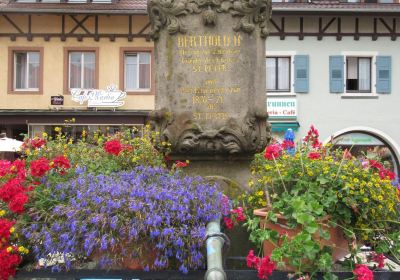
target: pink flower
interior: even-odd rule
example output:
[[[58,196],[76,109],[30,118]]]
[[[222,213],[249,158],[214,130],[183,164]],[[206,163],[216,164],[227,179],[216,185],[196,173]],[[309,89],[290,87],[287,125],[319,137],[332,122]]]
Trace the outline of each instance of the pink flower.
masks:
[[[233,221],[229,218],[228,217],[224,217],[223,221],[225,226],[226,226],[226,228],[230,230],[231,229],[234,227]]]
[[[282,147],[280,145],[276,144],[272,144],[267,147],[265,151],[264,156],[266,159],[271,160],[278,158],[281,154],[282,150]]]
[[[384,179],[388,177],[390,180],[394,180],[396,176],[396,174],[391,171],[387,169],[383,169],[383,168],[379,171],[379,175],[381,179]]]
[[[353,274],[354,274],[357,280],[373,280],[374,278],[373,273],[366,265],[360,264],[356,264],[356,268],[353,270]]]
[[[30,140],[30,144],[31,144],[33,148],[40,148],[46,144],[46,140],[38,137],[34,137],[36,138]]]
[[[254,255],[254,250],[250,250],[246,258],[246,262],[248,267],[251,268],[257,269],[260,263],[260,258]]]
[[[312,159],[313,160],[319,159],[321,158],[321,154],[317,152],[311,152],[308,154],[308,158]]]

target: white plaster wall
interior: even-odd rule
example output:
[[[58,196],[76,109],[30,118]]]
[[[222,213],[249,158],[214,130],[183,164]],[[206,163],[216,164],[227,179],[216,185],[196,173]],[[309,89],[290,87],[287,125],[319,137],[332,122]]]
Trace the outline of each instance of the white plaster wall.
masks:
[[[393,140],[398,154],[400,143],[400,60],[399,41],[392,41],[388,38],[379,38],[376,42],[369,38],[360,38],[359,42],[351,38],[343,38],[341,42],[333,38],[324,38],[320,41],[312,37],[307,37],[301,41],[296,37],[288,37],[284,40],[280,40],[279,37],[269,37],[266,42],[266,52],[294,52],[298,54],[309,54],[309,93],[296,95],[298,102],[298,120],[300,127],[297,136],[304,136],[312,123],[319,129],[322,141],[340,131],[350,127],[367,127],[381,132]],[[392,55],[392,89],[391,94],[376,94],[377,98],[373,99],[346,99],[341,97],[345,94],[334,94],[329,92],[329,56],[357,52],[364,53],[375,53],[379,55]],[[293,75],[290,80],[293,84]],[[373,64],[373,74],[375,69]],[[374,81],[371,86],[374,87]]]

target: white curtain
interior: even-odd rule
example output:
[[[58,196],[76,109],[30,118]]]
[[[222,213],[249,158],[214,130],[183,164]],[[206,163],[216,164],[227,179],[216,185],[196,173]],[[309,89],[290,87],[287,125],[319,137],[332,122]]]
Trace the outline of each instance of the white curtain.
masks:
[[[278,89],[281,90],[289,90],[289,74],[290,76],[289,69],[290,65],[289,62],[289,58],[278,58]]]
[[[29,60],[28,79],[28,87],[32,89],[38,89],[39,87],[39,69],[40,63],[39,58],[40,60],[39,53],[37,52],[29,52],[28,54]]]
[[[136,89],[138,88],[137,74],[138,76],[137,70],[138,66],[138,59],[137,54],[126,54],[125,57],[125,90],[129,90]]]
[[[27,56],[27,53],[15,53],[15,89],[27,89],[26,78]]]
[[[359,90],[362,91],[368,91],[370,90],[371,78],[370,71],[371,67],[370,62],[370,58],[359,58]]]
[[[82,54],[84,55],[83,62],[84,62],[83,69],[84,69],[83,78],[84,81],[83,88],[90,89],[96,88],[95,87],[95,67],[96,69],[95,60],[95,53],[91,52],[86,52]]]
[[[275,64],[276,58],[267,58],[266,61],[266,72],[267,90],[276,90],[276,77]]]

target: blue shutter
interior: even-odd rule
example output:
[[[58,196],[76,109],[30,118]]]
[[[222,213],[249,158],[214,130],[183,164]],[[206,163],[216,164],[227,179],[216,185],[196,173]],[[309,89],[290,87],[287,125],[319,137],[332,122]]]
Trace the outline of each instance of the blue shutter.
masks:
[[[307,55],[295,55],[294,58],[294,91],[297,93],[307,93],[309,90],[309,56]]]
[[[376,59],[376,89],[377,93],[390,93],[391,91],[391,56],[377,56]]]
[[[330,92],[333,93],[343,93],[344,91],[344,56],[330,56],[329,59],[329,66],[330,88]]]

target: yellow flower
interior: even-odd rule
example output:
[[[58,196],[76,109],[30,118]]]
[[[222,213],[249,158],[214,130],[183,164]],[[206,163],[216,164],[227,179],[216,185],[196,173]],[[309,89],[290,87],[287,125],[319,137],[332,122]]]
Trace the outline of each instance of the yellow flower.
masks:
[[[43,138],[47,138],[48,136],[49,135],[45,132],[43,132],[42,135]]]
[[[54,130],[56,132],[60,132],[61,130],[61,128],[59,127],[55,127]]]
[[[364,199],[363,197],[363,201],[366,203],[370,202],[369,201],[369,199],[365,197]]]
[[[312,171],[309,171],[307,172],[308,176],[312,177],[314,174]]]
[[[10,245],[9,247],[7,247],[6,251],[9,253],[13,251],[13,249]]]
[[[12,226],[9,231],[11,232],[9,233],[13,233],[15,230],[14,226],[13,228]]]
[[[355,183],[359,183],[359,179],[358,178],[354,178],[353,181]]]
[[[25,251],[25,250],[24,246],[20,246],[19,248],[18,246],[18,251],[22,253],[26,252]]]
[[[6,213],[6,211],[4,210],[0,210],[0,217],[4,216]]]
[[[256,193],[258,196],[263,196],[264,194],[264,192],[262,191],[260,191]]]
[[[252,180],[250,180],[248,184],[249,187],[252,187],[254,185],[254,181]]]

